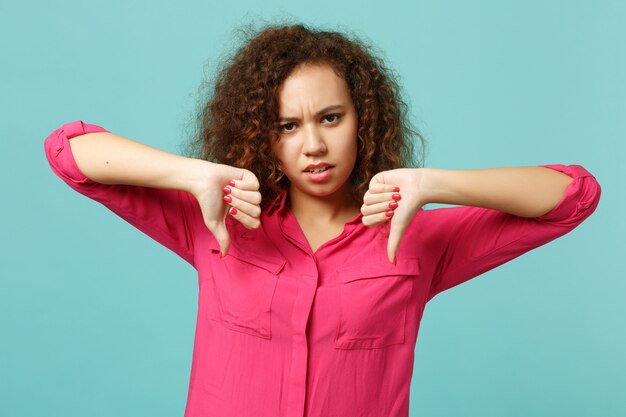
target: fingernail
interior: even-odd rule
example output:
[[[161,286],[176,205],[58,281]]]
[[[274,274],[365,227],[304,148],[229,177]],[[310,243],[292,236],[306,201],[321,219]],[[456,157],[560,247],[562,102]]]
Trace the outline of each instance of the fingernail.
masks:
[[[392,200],[393,199],[397,201],[401,199],[401,198],[400,194],[393,194],[392,196]]]
[[[399,192],[400,190],[401,189],[397,186],[394,186],[392,190],[394,192]]]
[[[230,194],[231,192],[231,191],[230,187],[226,186],[223,189],[223,190],[226,194]]]
[[[235,184],[235,180],[231,179],[229,182],[229,185],[233,186],[234,188]]]
[[[393,210],[389,210],[385,212],[386,217],[392,217],[394,213],[394,211]]]
[[[389,204],[389,208],[394,209],[398,207],[398,204],[395,200],[394,202],[390,202]]]
[[[222,198],[225,200],[225,201],[230,203],[231,201],[232,203],[232,199],[230,195],[227,195]]]
[[[230,214],[233,215],[233,216],[237,214],[237,209],[234,207],[233,206],[230,210]]]

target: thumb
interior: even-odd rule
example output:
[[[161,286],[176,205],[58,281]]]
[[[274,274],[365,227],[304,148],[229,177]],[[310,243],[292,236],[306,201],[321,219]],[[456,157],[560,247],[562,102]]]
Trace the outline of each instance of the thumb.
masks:
[[[396,254],[402,237],[407,228],[407,224],[403,222],[395,221],[397,219],[392,218],[390,225],[389,237],[388,238],[387,253],[389,261],[395,265],[396,263]]]
[[[210,230],[220,246],[221,256],[224,257],[227,255],[230,245],[230,238],[227,230],[225,226],[224,222],[220,222],[210,229]]]

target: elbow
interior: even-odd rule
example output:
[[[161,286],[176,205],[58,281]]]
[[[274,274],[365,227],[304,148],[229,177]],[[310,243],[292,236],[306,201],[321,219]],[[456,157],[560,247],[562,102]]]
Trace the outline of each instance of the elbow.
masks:
[[[591,175],[577,178],[568,186],[562,199],[552,210],[536,218],[536,220],[549,222],[556,225],[572,229],[576,227],[592,214],[596,209],[599,203],[601,195],[601,187],[595,177]]]
[[[595,177],[591,176],[586,178],[587,182],[585,192],[581,199],[578,200],[576,205],[575,216],[579,216],[585,218],[591,215],[596,209],[599,203],[602,193],[602,189],[599,183]]]

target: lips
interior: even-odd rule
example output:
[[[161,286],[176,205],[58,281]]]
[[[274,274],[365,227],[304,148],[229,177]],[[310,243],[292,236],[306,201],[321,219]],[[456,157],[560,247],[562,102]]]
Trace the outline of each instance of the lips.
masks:
[[[321,163],[315,164],[311,164],[305,168],[304,172],[309,172],[314,169],[318,169],[328,167],[328,168],[332,168],[334,166],[328,163],[323,162]]]

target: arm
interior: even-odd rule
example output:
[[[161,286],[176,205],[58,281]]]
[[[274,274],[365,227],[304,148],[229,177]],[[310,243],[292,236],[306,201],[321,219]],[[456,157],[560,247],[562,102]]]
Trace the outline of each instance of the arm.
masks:
[[[107,131],[80,134],[69,141],[70,148],[78,168],[89,180],[104,184],[121,184],[142,186],[155,188],[179,190],[191,193],[194,185],[201,177],[200,173],[206,164],[210,162],[185,157],[169,153]]]
[[[435,259],[436,266],[428,298],[432,298],[439,293],[490,270],[572,231],[594,212],[600,200],[601,188],[594,176],[580,165],[551,164],[534,167],[491,169],[471,171],[455,171],[431,170],[423,177],[420,190],[424,187],[427,201],[448,204],[469,204],[456,207],[421,210],[417,219],[418,232],[427,249]]]
[[[84,123],[79,120],[64,125],[51,133],[44,142],[46,156],[53,172],[76,191],[100,203],[152,238],[170,249],[194,266],[194,238],[201,216],[197,202],[191,193],[196,176],[200,176],[206,161],[196,160],[168,153],[113,134],[100,126]]]
[[[573,178],[563,173],[541,166],[523,166],[517,167],[491,168],[472,170],[450,170],[425,168],[422,175],[420,191],[426,203],[436,203],[460,205],[490,208],[523,217],[538,217],[547,213],[553,209],[562,198],[567,187],[573,182]]]

